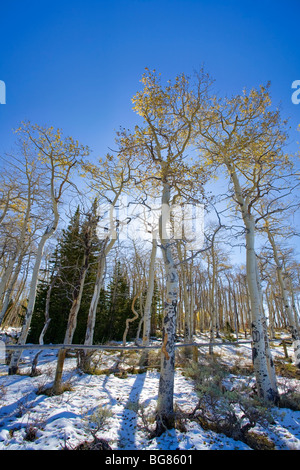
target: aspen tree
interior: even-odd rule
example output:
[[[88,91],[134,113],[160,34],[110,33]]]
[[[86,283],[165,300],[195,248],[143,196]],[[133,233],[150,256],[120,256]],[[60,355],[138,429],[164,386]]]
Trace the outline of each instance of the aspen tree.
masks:
[[[21,267],[22,259],[29,247],[31,238],[30,236],[33,212],[37,199],[38,192],[42,190],[39,179],[36,163],[29,153],[28,145],[23,141],[21,150],[22,152],[22,160],[14,156],[10,156],[10,160],[7,165],[6,172],[11,171],[9,178],[13,177],[18,183],[18,197],[13,197],[13,185],[8,185],[8,194],[11,198],[6,200],[1,216],[3,225],[5,216],[10,219],[5,221],[6,228],[12,226],[11,231],[8,235],[11,248],[7,264],[1,277],[0,286],[0,298],[3,302],[0,317],[0,325],[3,320],[10,297],[11,292],[18,276],[18,270]]]
[[[84,250],[82,264],[80,270],[78,279],[72,293],[72,305],[69,314],[67,326],[63,343],[67,345],[72,344],[73,338],[77,324],[77,319],[82,297],[84,285],[89,265],[89,260],[91,252],[91,247],[96,224],[95,215],[92,211],[88,217],[84,225],[83,236],[83,240]],[[62,377],[63,369],[66,353],[66,349],[61,349],[58,354],[58,358],[55,378],[52,390],[54,394],[60,394],[62,390]]]
[[[268,237],[268,239],[272,248],[274,260],[276,265],[276,269],[277,275],[282,297],[285,311],[288,322],[288,328],[291,334],[293,344],[295,361],[295,365],[300,369],[300,333],[296,323],[289,292],[286,273],[284,272],[284,268],[283,261],[280,260],[280,256],[277,244],[275,239],[274,232],[271,228],[268,220],[265,220],[264,227]]]
[[[136,160],[140,165],[135,173],[137,186],[148,188],[150,194],[160,195],[161,210],[158,224],[159,240],[164,262],[166,296],[165,296],[161,354],[161,364],[156,421],[156,431],[159,435],[167,428],[173,428],[175,417],[173,403],[175,360],[175,340],[179,286],[178,270],[172,248],[174,242],[168,233],[167,224],[177,194],[186,202],[192,201],[196,202],[204,181],[208,175],[194,170],[192,161],[186,155],[187,149],[191,147],[194,137],[194,129],[196,114],[199,122],[201,115],[203,125],[206,118],[207,98],[207,93],[210,83],[209,79],[203,72],[197,76],[194,85],[184,74],[175,78],[174,83],[168,82],[166,86],[162,85],[160,78],[155,72],[147,70],[142,79],[143,89],[133,97],[134,110],[143,120],[143,126],[135,126],[135,133],[131,134],[123,130],[119,136],[119,142],[123,151],[124,155],[135,155]]]
[[[189,317],[190,319],[190,307],[187,289],[187,283],[188,285],[187,276],[187,271],[186,264],[182,263],[183,260],[181,244],[179,240],[176,245],[178,258],[181,263],[180,268],[181,268],[179,273],[180,279],[181,289],[181,301],[182,307],[181,305],[182,315],[184,309],[184,317],[182,322],[183,324],[183,328],[185,343],[191,340],[190,334],[191,336]]]
[[[59,212],[59,206],[66,188],[70,183],[71,172],[78,164],[80,159],[85,158],[89,152],[88,148],[81,145],[71,137],[64,138],[60,129],[55,131],[52,127],[46,128],[28,123],[24,123],[17,131],[25,143],[31,146],[31,152],[35,156],[36,162],[40,164],[40,172],[43,177],[43,183],[48,194],[49,202],[49,211],[47,224],[38,242],[36,255],[31,277],[27,307],[23,326],[17,343],[21,345],[25,344],[29,331],[35,303],[39,273],[45,246],[47,241],[53,236],[57,229],[60,217]],[[21,355],[21,351],[16,351],[12,356],[9,368],[9,374],[15,374],[18,370],[18,366]]]
[[[253,347],[253,361],[256,378],[258,393],[261,398],[275,403],[279,400],[273,361],[269,349],[266,325],[262,302],[261,281],[258,273],[255,242],[256,226],[255,209],[259,200],[267,194],[271,195],[274,173],[285,170],[289,164],[289,160],[282,150],[286,137],[283,124],[278,110],[272,111],[268,109],[271,104],[268,87],[260,87],[260,90],[251,90],[249,94],[245,92],[231,99],[216,102],[212,116],[211,128],[205,132],[199,129],[203,140],[199,143],[202,151],[207,151],[208,163],[214,163],[226,169],[230,183],[231,195],[245,227],[247,281],[250,297]]]
[[[98,212],[99,216],[97,233],[101,241],[101,247],[98,255],[96,276],[93,294],[88,312],[87,325],[84,344],[89,345],[93,344],[97,308],[99,301],[101,290],[103,286],[107,257],[114,246],[118,236],[118,229],[122,223],[126,223],[126,220],[121,220],[121,215],[117,218],[114,212],[120,201],[122,194],[126,191],[131,180],[131,166],[130,159],[127,160],[118,155],[116,156],[108,154],[104,159],[100,158],[97,164],[89,162],[82,162],[82,168],[85,177],[88,179],[88,184],[92,189],[93,194],[97,197],[98,205]],[[81,360],[81,367],[87,371],[90,366],[90,356],[87,350],[83,350]],[[105,208],[110,215],[105,219]]]
[[[143,346],[149,346],[151,323],[151,308],[153,297],[154,292],[155,270],[155,264],[157,253],[157,240],[155,235],[152,240],[152,246],[149,267],[148,281],[146,297],[144,310],[143,331]]]
[[[276,269],[276,274],[281,294],[282,303],[288,324],[288,328],[291,334],[293,344],[296,367],[300,367],[300,332],[296,322],[292,306],[292,298],[288,283],[288,275],[285,268],[285,262],[287,258],[287,248],[284,254],[277,239],[284,238],[287,240],[295,235],[295,230],[291,225],[289,219],[291,219],[299,207],[299,203],[294,196],[294,191],[299,186],[299,182],[295,178],[295,174],[292,163],[290,162],[289,169],[289,173],[278,172],[274,176],[273,186],[276,186],[277,196],[272,199],[268,197],[260,199],[256,221],[261,223],[260,229],[262,233],[266,235],[272,253],[272,257],[275,263]]]

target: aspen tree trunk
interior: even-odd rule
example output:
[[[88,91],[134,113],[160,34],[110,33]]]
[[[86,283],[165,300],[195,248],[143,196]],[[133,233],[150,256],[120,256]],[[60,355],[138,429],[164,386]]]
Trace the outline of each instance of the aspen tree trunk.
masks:
[[[72,344],[74,334],[76,329],[77,323],[77,319],[82,297],[85,280],[89,266],[90,245],[91,241],[89,236],[90,232],[90,227],[87,228],[86,235],[85,246],[85,250],[82,267],[81,268],[79,277],[78,282],[73,291],[73,299],[71,308],[69,314],[68,322],[64,339],[64,345]],[[66,349],[61,349],[58,354],[58,358],[56,372],[53,386],[52,390],[54,394],[60,394],[62,391],[62,376],[64,363],[66,355]]]
[[[221,324],[221,328],[224,332],[224,328],[225,328],[228,311],[228,300],[227,296],[228,296],[226,287],[224,285],[221,279],[221,277],[219,281],[220,285],[220,291],[219,300],[221,315],[222,315],[221,318],[222,319]]]
[[[18,239],[17,245],[14,253],[12,257],[10,257],[7,267],[1,278],[0,285],[0,300],[1,300],[7,287],[7,284],[13,272],[14,266],[16,261],[20,255],[25,253],[24,246],[28,228],[32,206],[33,194],[34,193],[33,186],[31,181],[30,172],[28,174],[27,162],[26,160],[25,171],[27,178],[27,204],[23,222],[21,230]],[[0,326],[6,312],[3,312],[2,310],[0,318]]]
[[[52,291],[58,276],[58,274],[53,278],[47,291],[46,299],[45,312],[45,319],[44,326],[39,337],[39,344],[44,344],[44,337],[45,335],[51,320],[49,312],[50,308],[50,300]]]
[[[272,247],[273,252],[273,256],[276,264],[277,270],[277,275],[281,291],[285,311],[288,322],[288,328],[292,336],[294,353],[295,363],[296,367],[300,368],[300,333],[295,322],[291,304],[289,299],[288,288],[285,277],[284,276],[282,263],[280,263],[277,247],[273,236],[270,231],[269,227],[266,226],[268,238]]]
[[[5,292],[6,292],[9,281],[12,274],[16,259],[15,255],[9,259],[8,264],[6,268],[2,274],[0,284],[0,301],[2,301],[2,310],[5,303]],[[0,325],[1,325],[3,318],[3,316],[1,312],[0,321]]]
[[[44,344],[44,337],[45,335],[51,320],[49,315],[50,299],[51,293],[55,283],[57,276],[55,276],[52,280],[49,287],[47,291],[46,299],[45,312],[45,320],[44,325],[39,337],[39,344],[42,345]],[[36,354],[34,358],[32,363],[32,367],[31,376],[35,376],[38,362],[38,358],[42,351],[43,350],[39,350]]]
[[[10,296],[13,289],[15,283],[18,277],[22,262],[22,256],[24,252],[22,254],[21,246],[22,242],[20,237],[18,241],[18,246],[13,256],[9,259],[8,264],[1,277],[0,286],[0,300],[2,300],[1,310],[0,315],[0,325],[1,325],[7,309],[10,300]],[[16,261],[17,265],[15,267]]]
[[[253,342],[252,347],[252,357],[256,378],[258,394],[261,398],[274,402],[277,398],[277,390],[274,390],[271,378],[269,374],[267,361],[265,333],[261,309],[261,300],[258,289],[257,282],[256,261],[256,257],[254,245],[254,224],[247,223],[246,243],[247,269],[247,278],[249,290],[252,319],[252,338]]]
[[[11,299],[12,293],[18,278],[20,271],[21,266],[14,271],[14,272],[11,279],[10,280],[6,289],[2,306],[0,316],[0,323],[1,325],[5,316]]]
[[[214,245],[212,248],[212,274],[211,278],[209,295],[210,299],[210,303],[209,307],[210,311],[210,335],[209,354],[213,356],[213,345],[215,334],[216,321],[215,306],[215,291],[216,269],[216,265],[215,258]]]
[[[188,282],[187,268],[183,261],[182,251],[181,250],[180,243],[178,243],[177,248],[179,259],[181,263],[181,268],[182,290],[182,294],[184,309],[184,328],[183,326],[184,332],[184,341],[187,342],[191,341],[192,337],[192,332],[191,328],[192,324],[191,315],[191,303],[187,286]]]
[[[271,288],[269,289],[268,290],[269,285],[269,283],[266,289],[266,298],[268,309],[269,317],[270,333],[271,339],[275,339],[275,334],[274,315],[273,296],[273,292]],[[270,290],[270,292],[267,291]]]
[[[162,333],[161,363],[156,422],[156,432],[158,436],[166,430],[174,427],[174,411],[173,404],[174,384],[175,362],[175,341],[178,293],[179,285],[177,268],[176,268],[171,248],[171,240],[167,237],[163,214],[164,209],[169,209],[170,205],[170,187],[168,183],[164,181],[163,185],[162,202],[162,213],[160,217],[160,238],[162,249],[166,275],[166,294],[164,306],[164,313]]]
[[[94,338],[94,333],[96,318],[97,308],[104,280],[104,275],[106,263],[106,258],[109,252],[112,248],[115,242],[115,239],[112,239],[107,245],[107,239],[104,243],[98,258],[97,271],[93,294],[89,308],[85,338],[84,345],[92,345]],[[80,362],[80,367],[84,370],[88,371],[90,367],[90,359],[89,350],[83,350],[81,355]]]
[[[155,264],[157,249],[157,240],[154,235],[152,242],[152,247],[150,261],[148,280],[148,285],[145,303],[144,311],[143,334],[143,346],[148,346],[149,344],[151,324],[151,309],[154,290],[155,268]]]
[[[284,312],[282,298],[280,300],[278,297],[275,286],[273,284],[273,290],[274,310],[274,324],[275,328],[287,328],[286,318],[284,314]]]
[[[295,325],[296,325],[297,329],[299,329],[298,313],[295,300],[295,296],[293,287],[291,281],[290,283],[290,288],[292,303],[292,309],[293,309]]]
[[[3,319],[3,326],[7,325],[12,326],[16,324],[15,320],[18,316],[17,310],[18,310],[17,304],[19,306],[21,302],[19,300],[21,296],[24,292],[26,287],[26,283],[28,276],[29,265],[30,261],[30,256],[27,261],[27,265],[25,268],[25,273],[23,274],[23,278],[21,279],[16,293],[14,297],[14,304],[9,306],[10,307],[6,310],[5,315]]]
[[[140,295],[140,292],[136,294],[133,299],[131,309],[134,315],[134,317],[126,319],[126,326],[123,335],[123,346],[126,346],[126,340],[130,325],[130,323],[137,319],[139,315],[138,316],[138,312],[135,310],[134,306],[137,299]]]
[[[85,338],[84,345],[91,345],[93,344],[95,324],[96,320],[96,314],[102,287],[103,286],[105,266],[106,262],[104,255],[100,255],[97,267],[97,271],[93,294],[89,308]],[[87,372],[90,368],[90,359],[91,359],[88,348],[87,350],[83,350],[80,359],[80,367]]]
[[[236,294],[233,287],[232,295],[233,294],[234,312],[234,323],[236,339],[238,342],[239,336],[239,327],[238,312],[236,296]]]
[[[57,210],[57,204],[54,211],[54,220],[52,224],[48,226],[39,243],[37,250],[36,259],[33,268],[28,300],[28,304],[23,325],[18,341],[18,345],[25,345],[29,331],[35,304],[36,294],[40,267],[42,260],[45,245],[47,241],[55,232],[57,228],[58,224],[59,216]],[[9,374],[12,375],[18,373],[18,367],[19,361],[21,357],[22,351],[17,351],[12,355],[9,370]]]
[[[263,293],[262,293],[260,277],[259,273],[257,259],[255,255],[256,268],[257,286],[260,297],[261,307],[261,313],[262,321],[264,332],[265,347],[265,351],[270,380],[273,386],[273,390],[277,390],[277,382],[274,365],[269,345],[269,341],[267,324],[266,319],[264,312],[263,301]],[[275,397],[275,401],[278,401],[279,396]]]
[[[97,308],[101,292],[103,286],[105,270],[106,266],[106,260],[109,253],[113,247],[116,241],[116,238],[112,238],[109,242],[107,237],[103,242],[102,248],[98,258],[97,271],[93,294],[89,308],[85,338],[84,345],[93,345]],[[84,370],[89,370],[91,357],[90,358],[89,350],[83,350],[81,355],[80,366]],[[113,201],[111,203],[111,209],[116,206],[117,201],[120,196],[124,183],[124,181],[122,181],[118,190],[112,189],[115,194]]]
[[[191,294],[190,303],[190,326],[191,336],[191,340],[193,340],[193,336],[195,332],[195,286],[193,281],[193,277],[192,268],[191,266],[191,281],[192,279],[191,286],[191,291],[190,296]]]
[[[3,304],[6,302],[4,296],[8,289],[11,284],[11,278],[13,275],[15,264],[18,257],[20,255],[23,248],[24,238],[25,235],[21,233],[18,239],[18,245],[16,248],[15,252],[9,259],[7,266],[2,274],[0,284],[0,301],[3,297]],[[24,231],[26,231],[27,226],[28,222],[29,216],[24,222],[25,227]],[[0,325],[4,315],[1,312],[0,317]],[[18,265],[20,265],[20,261],[19,259]]]
[[[252,328],[252,357],[256,380],[258,396],[265,400],[273,403],[277,403],[279,398],[275,377],[274,366],[269,348],[264,315],[262,309],[262,300],[261,293],[259,289],[259,282],[256,256],[255,249],[255,223],[253,217],[249,212],[249,209],[242,193],[238,178],[230,162],[226,162],[234,186],[235,194],[237,200],[239,204],[246,231],[246,263],[247,281],[250,300]]]
[[[183,268],[182,278],[183,284],[183,293],[184,315],[184,339],[185,343],[190,341],[192,336],[191,331],[191,306],[188,292],[187,283],[188,282],[185,267],[184,265]]]
[[[5,288],[5,293],[1,310],[0,317],[0,325],[2,323],[7,311],[9,304],[11,300],[12,293],[14,289],[16,284],[22,267],[22,263],[25,255],[28,248],[23,246],[21,251],[20,249],[19,258],[12,274]]]
[[[248,300],[248,296],[247,295],[243,295],[241,283],[241,279],[239,277],[238,282],[238,293],[239,301],[241,316],[242,328],[244,332],[244,337],[247,338],[247,326],[248,322],[247,317],[248,310],[249,310],[247,305]]]

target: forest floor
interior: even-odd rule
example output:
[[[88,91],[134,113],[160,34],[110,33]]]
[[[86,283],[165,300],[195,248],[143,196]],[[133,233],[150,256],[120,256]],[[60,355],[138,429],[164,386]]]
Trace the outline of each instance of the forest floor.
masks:
[[[106,440],[113,450],[249,450],[253,448],[244,442],[225,435],[206,426],[201,426],[199,420],[192,419],[190,414],[198,403],[198,397],[193,379],[186,371],[184,361],[178,361],[175,378],[175,407],[180,417],[174,430],[167,430],[159,437],[153,437],[149,432],[153,426],[159,380],[159,370],[154,366],[159,354],[153,351],[149,369],[145,371],[136,369],[136,352],[129,351],[125,354],[126,359],[120,364],[118,351],[103,351],[98,354],[97,373],[85,374],[78,369],[76,356],[71,354],[65,361],[64,380],[68,385],[65,392],[58,396],[49,396],[42,392],[53,383],[56,364],[57,350],[44,350],[39,356],[37,377],[30,377],[31,363],[36,351],[27,351],[23,353],[20,374],[12,376],[7,376],[8,366],[0,363],[0,450],[50,450],[75,449],[80,443],[93,440],[92,432],[98,427],[97,436]],[[300,412],[287,408],[271,408],[272,421],[266,425],[257,424],[255,428],[256,435],[264,436],[274,450],[300,450]],[[251,344],[233,345],[225,345],[220,342],[220,346],[214,347],[215,356],[222,359],[222,365],[227,364],[229,372],[224,380],[224,386],[236,387],[238,383],[246,383],[253,389],[255,382],[253,374],[244,372],[251,369]],[[278,382],[280,393],[293,389],[299,398],[299,375],[285,373],[290,367],[281,367]],[[285,363],[283,348],[279,341],[271,344],[273,357],[280,365]],[[208,347],[199,347],[200,357],[207,357]],[[118,362],[119,373],[111,372]],[[199,337],[198,341],[203,342],[207,337]],[[290,344],[287,352],[292,356]]]

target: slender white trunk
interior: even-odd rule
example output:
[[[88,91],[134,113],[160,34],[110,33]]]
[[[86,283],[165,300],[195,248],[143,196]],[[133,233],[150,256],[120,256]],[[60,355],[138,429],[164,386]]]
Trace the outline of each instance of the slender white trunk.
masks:
[[[1,279],[0,284],[0,300],[1,300],[7,287],[7,284],[13,272],[15,263],[19,256],[25,253],[24,246],[27,235],[28,226],[29,222],[32,205],[32,201],[33,189],[30,180],[28,180],[27,195],[27,205],[25,213],[24,218],[18,239],[16,243],[17,243],[15,250],[13,254],[9,260],[8,265]],[[4,317],[1,314],[0,325]],[[27,178],[28,176],[27,172],[26,170]]]
[[[40,241],[38,246],[35,263],[33,268],[31,280],[28,300],[28,304],[23,325],[18,341],[18,344],[22,345],[26,343],[27,337],[29,332],[30,326],[35,304],[38,280],[39,272],[44,250],[45,245],[47,241],[55,232],[57,228],[59,218],[57,210],[55,210],[55,215],[54,222],[47,228]],[[12,356],[9,369],[9,374],[13,374],[17,373],[19,361],[22,353],[21,351],[16,351]]]
[[[184,338],[185,342],[189,342],[192,338],[191,327],[191,307],[187,285],[187,279],[185,271],[182,278],[183,284],[183,290],[184,312]]]
[[[92,345],[94,338],[94,333],[96,318],[96,314],[102,287],[103,285],[105,268],[106,266],[106,259],[108,254],[111,250],[115,244],[116,238],[112,238],[108,244],[108,239],[104,239],[102,247],[98,260],[97,271],[93,294],[89,308],[86,332],[84,344],[87,345]],[[88,350],[84,350],[82,356],[82,366],[88,368],[89,368],[89,359]],[[120,195],[123,187],[123,182],[115,193],[115,196],[111,204],[111,209],[115,206]]]
[[[264,315],[262,311],[262,300],[258,286],[257,269],[257,262],[254,244],[254,222],[250,217],[246,226],[246,254],[247,260],[246,264],[247,270],[247,279],[249,291],[252,320],[252,356],[254,369],[256,377],[258,395],[263,399],[272,402],[277,402],[278,398],[278,394],[274,370],[274,366],[269,348]]]
[[[108,245],[104,244],[98,259],[97,272],[92,299],[90,304],[87,322],[86,334],[84,344],[89,345],[93,345],[94,332],[96,317],[96,313],[101,291],[103,284],[106,261],[106,258],[109,252],[115,243],[115,239],[112,239]]]
[[[291,281],[290,282],[290,290],[292,302],[292,307],[294,315],[294,321],[297,328],[299,331],[300,326],[299,325],[298,316],[298,312],[295,300],[295,296],[293,287]]]
[[[102,287],[103,287],[104,277],[106,262],[106,258],[109,252],[112,248],[115,242],[115,239],[113,239],[107,244],[107,239],[103,244],[98,260],[96,277],[93,294],[89,308],[85,338],[84,343],[86,345],[92,345],[94,340],[94,334],[96,319],[96,314]],[[88,371],[90,367],[90,361],[91,359],[90,350],[87,349],[82,351],[81,356],[80,363],[80,367],[84,370]]]
[[[133,317],[129,318],[126,319],[126,324],[125,329],[123,335],[123,344],[124,348],[126,346],[126,342],[128,331],[129,331],[130,323],[137,319],[139,315],[138,316],[138,312],[135,309],[135,303],[137,299],[140,295],[140,292],[135,295],[133,300],[132,303],[131,309],[134,315]]]
[[[256,254],[255,251],[255,225],[254,220],[249,211],[249,207],[243,196],[238,178],[230,162],[226,162],[234,187],[235,195],[239,205],[246,231],[246,263],[247,281],[250,301],[252,328],[252,357],[256,381],[258,395],[263,399],[275,403],[278,401],[278,394],[274,366],[270,351],[269,346],[264,315],[262,308],[262,298],[260,290],[260,282],[258,274]]]
[[[212,355],[213,353],[213,344],[215,335],[216,325],[217,324],[216,319],[215,297],[215,293],[216,273],[216,264],[214,246],[212,248],[212,273],[210,285],[210,301],[209,305],[210,311],[210,337],[209,354]]]
[[[64,340],[64,345],[72,344],[74,334],[76,329],[77,323],[78,313],[80,308],[84,286],[87,273],[89,266],[89,260],[91,241],[90,235],[91,227],[88,227],[86,232],[85,243],[85,251],[82,265],[77,285],[73,288],[73,299],[71,308],[69,314],[67,326],[65,335]],[[55,377],[53,387],[53,393],[57,394],[61,393],[62,389],[62,381],[63,367],[66,354],[66,349],[61,349],[58,354],[58,358]]]
[[[192,275],[193,276],[192,271],[191,273],[191,281],[190,300],[190,339],[193,340],[193,338],[195,327],[195,320],[194,316],[195,304],[195,288]]]
[[[265,347],[266,362],[268,370],[270,382],[271,382],[274,394],[274,401],[278,400],[277,382],[274,364],[269,344],[269,339],[268,332],[267,323],[264,311],[263,302],[263,293],[262,293],[260,276],[259,272],[256,254],[255,256],[256,280],[257,285],[258,293],[260,297],[260,307],[261,305],[260,313],[262,320],[263,331],[264,335]],[[270,401],[272,401],[272,393]],[[254,223],[253,225],[253,232],[254,230]]]
[[[11,299],[12,293],[16,284],[21,270],[24,253],[24,252],[21,253],[19,257],[17,264],[12,275],[7,284],[5,289],[5,293],[1,310],[0,317],[0,326],[2,322],[6,313]]]
[[[153,297],[154,290],[155,268],[155,264],[157,249],[157,241],[154,235],[152,242],[152,247],[150,260],[149,271],[147,292],[146,297],[144,310],[143,333],[143,346],[148,346],[149,344],[151,323],[151,309]]]
[[[3,297],[3,305],[5,301],[4,295],[6,291],[9,280],[12,274],[16,259],[17,255],[15,253],[9,260],[6,268],[2,275],[0,283],[0,301]],[[0,319],[0,325],[3,319],[3,315]]]
[[[280,263],[277,247],[273,236],[271,233],[269,228],[267,227],[268,238],[272,247],[273,252],[273,256],[276,264],[277,270],[277,275],[280,287],[283,300],[284,307],[290,330],[293,342],[294,355],[295,361],[295,365],[300,369],[300,333],[297,327],[293,313],[292,307],[290,301],[288,292],[288,288],[285,276],[284,276],[282,263]]]
[[[93,344],[94,331],[96,318],[96,313],[101,291],[103,284],[103,279],[105,267],[105,259],[102,255],[98,261],[97,274],[92,298],[89,309],[85,339],[84,344],[89,345]]]
[[[81,302],[82,295],[86,274],[87,270],[85,269],[82,273],[80,280],[79,286],[75,289],[73,302],[70,310],[67,327],[64,339],[64,345],[72,344],[73,336],[76,329],[77,323],[77,318]],[[66,355],[66,349],[59,349],[56,371],[52,392],[55,394],[60,394],[62,390],[62,380],[63,368]]]
[[[158,399],[156,422],[156,431],[158,435],[165,431],[166,429],[174,427],[174,411],[173,404],[174,384],[175,362],[175,345],[176,323],[179,282],[177,269],[174,260],[171,248],[171,241],[166,232],[163,210],[169,211],[170,197],[170,187],[168,183],[164,183],[162,197],[162,214],[160,218],[160,239],[162,248],[166,277],[166,294],[164,308],[164,312],[162,334],[161,363],[160,378],[159,382]]]

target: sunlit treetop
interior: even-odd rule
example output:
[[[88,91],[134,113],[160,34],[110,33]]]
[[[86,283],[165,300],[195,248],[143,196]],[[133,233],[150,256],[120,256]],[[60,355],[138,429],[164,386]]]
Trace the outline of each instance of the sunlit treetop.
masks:
[[[89,155],[89,147],[81,144],[70,136],[64,137],[61,129],[54,129],[54,127],[44,127],[37,125],[33,125],[29,122],[24,122],[15,132],[24,140],[34,148],[37,153],[38,160],[45,164],[51,164],[61,171],[63,171],[72,164],[77,163],[83,158]]]
[[[134,111],[142,118],[142,124],[135,126],[134,132],[123,129],[118,132],[117,141],[121,154],[135,159],[140,181],[151,180],[152,184],[158,186],[163,180],[167,180],[174,187],[195,185],[199,182],[199,187],[208,174],[200,171],[191,157],[195,137],[196,123],[203,122],[207,119],[208,101],[208,91],[211,84],[210,78],[202,71],[190,78],[183,74],[178,75],[173,81],[169,80],[164,85],[158,72],[146,70],[141,81],[143,88],[136,93],[132,99]]]

